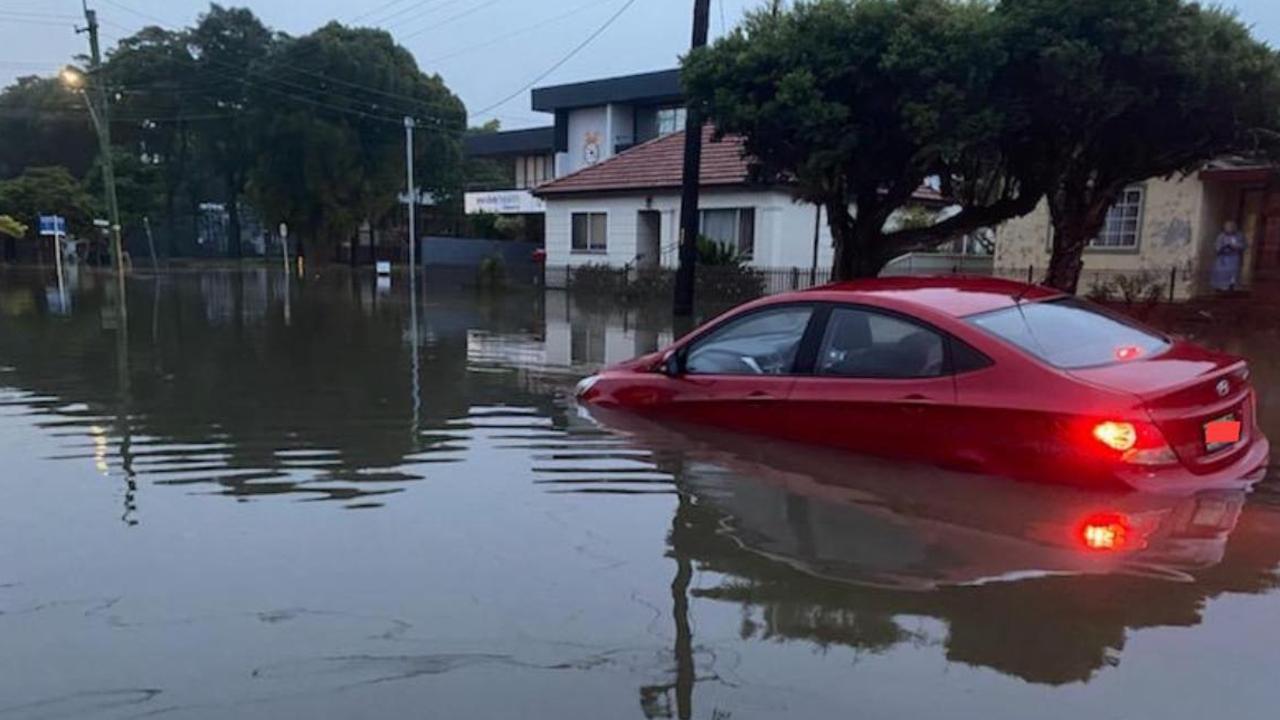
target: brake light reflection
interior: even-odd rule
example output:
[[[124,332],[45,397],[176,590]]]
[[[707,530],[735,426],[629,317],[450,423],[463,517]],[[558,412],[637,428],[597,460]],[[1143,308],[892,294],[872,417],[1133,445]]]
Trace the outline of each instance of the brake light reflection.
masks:
[[[1078,529],[1078,539],[1087,550],[1103,552],[1123,550],[1129,543],[1131,535],[1131,523],[1125,515],[1118,513],[1098,513],[1085,519]]]
[[[1117,348],[1114,353],[1117,360],[1124,361],[1132,360],[1138,358],[1142,353],[1142,348],[1132,345],[1125,345]]]

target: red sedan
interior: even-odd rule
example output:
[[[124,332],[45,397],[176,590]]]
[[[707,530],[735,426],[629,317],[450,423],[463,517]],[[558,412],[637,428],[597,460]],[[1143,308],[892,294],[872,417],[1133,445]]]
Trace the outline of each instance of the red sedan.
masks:
[[[925,461],[951,468],[1085,485],[1123,484],[1140,489],[1179,492],[1246,485],[1265,475],[1270,446],[1256,424],[1256,399],[1244,360],[1176,339],[1081,300],[1050,289],[996,278],[885,278],[836,284],[757,300],[726,313],[663,350],[611,367],[578,383],[579,401],[877,455]]]

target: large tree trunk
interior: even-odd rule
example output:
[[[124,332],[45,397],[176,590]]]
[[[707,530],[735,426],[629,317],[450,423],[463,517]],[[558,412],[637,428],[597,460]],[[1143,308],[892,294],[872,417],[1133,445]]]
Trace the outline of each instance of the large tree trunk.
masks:
[[[847,204],[839,202],[830,202],[826,204],[828,223],[832,233],[834,250],[832,281],[840,281],[861,278],[876,277],[888,259],[883,257],[879,244],[882,237],[882,223],[875,222],[873,213],[868,213],[866,218],[859,220],[849,212]]]
[[[1079,279],[1083,265],[1082,257],[1086,245],[1100,233],[1105,222],[1107,212],[1114,201],[1116,192],[1095,193],[1087,189],[1075,190],[1060,190],[1048,196],[1053,231],[1052,250],[1048,268],[1043,281],[1045,285],[1073,294],[1077,292]]]

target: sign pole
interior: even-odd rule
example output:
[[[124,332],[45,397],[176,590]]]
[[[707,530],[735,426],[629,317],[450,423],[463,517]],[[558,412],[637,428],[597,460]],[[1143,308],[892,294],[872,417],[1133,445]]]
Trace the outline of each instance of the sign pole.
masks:
[[[53,236],[55,247],[55,259],[59,291],[59,297],[64,307],[66,304],[66,299],[64,279],[63,262],[62,234],[58,232],[57,226],[55,223],[55,232]]]

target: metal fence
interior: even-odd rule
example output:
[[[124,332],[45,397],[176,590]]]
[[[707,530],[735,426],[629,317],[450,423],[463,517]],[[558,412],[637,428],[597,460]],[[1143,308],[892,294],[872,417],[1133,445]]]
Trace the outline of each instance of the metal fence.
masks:
[[[1097,299],[1130,302],[1173,302],[1190,298],[1202,292],[1203,280],[1185,266],[1175,265],[1161,268],[1119,269],[1096,269],[1086,268],[1081,272],[1078,282],[1078,294]],[[1047,275],[1048,267],[1029,265],[1014,267],[998,267],[991,269],[992,276],[1015,280],[1034,284],[1041,283]]]
[[[1078,284],[1080,294],[1098,299],[1134,303],[1170,302],[1187,299],[1200,293],[1204,285],[1203,280],[1184,266],[1127,270],[1084,269]],[[714,297],[744,298],[805,289],[826,284],[831,280],[831,268],[772,268],[699,265],[696,272],[699,294]],[[578,266],[553,266],[545,268],[544,281],[547,287],[611,293],[628,300],[669,295],[674,283],[674,270],[669,268],[610,267],[597,264]],[[949,267],[898,268],[893,273],[897,275],[987,275],[1037,284],[1043,281],[1048,268],[1040,266],[989,267],[983,272],[957,264]]]

